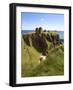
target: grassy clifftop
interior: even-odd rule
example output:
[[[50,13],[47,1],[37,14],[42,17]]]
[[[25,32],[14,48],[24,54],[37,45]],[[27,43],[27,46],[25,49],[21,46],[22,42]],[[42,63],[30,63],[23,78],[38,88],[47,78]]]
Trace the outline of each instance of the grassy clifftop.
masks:
[[[55,32],[44,32],[40,30],[39,33],[37,29],[36,28],[36,32],[32,33],[28,33],[28,34],[22,36],[21,46],[22,48],[22,61],[21,70],[22,68],[21,72],[22,71],[21,75],[22,77],[37,76],[46,76],[44,75],[48,76],[61,75],[65,74],[64,73],[64,46],[61,44],[59,35]],[[45,61],[41,61],[40,63],[40,56],[41,54],[46,56],[46,60]]]

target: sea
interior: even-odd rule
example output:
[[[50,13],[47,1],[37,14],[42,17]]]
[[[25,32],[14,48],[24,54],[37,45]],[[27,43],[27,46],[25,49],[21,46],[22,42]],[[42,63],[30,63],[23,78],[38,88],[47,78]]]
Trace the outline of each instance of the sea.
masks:
[[[24,35],[25,35],[30,32],[36,32],[33,30],[21,30],[21,34]]]
[[[64,44],[64,31],[56,31],[54,31],[58,33],[60,37],[60,38]],[[25,35],[30,32],[36,32],[33,30],[21,30],[21,34],[24,35]],[[49,32],[54,32],[53,30]],[[47,31],[46,30],[46,32],[47,32]]]

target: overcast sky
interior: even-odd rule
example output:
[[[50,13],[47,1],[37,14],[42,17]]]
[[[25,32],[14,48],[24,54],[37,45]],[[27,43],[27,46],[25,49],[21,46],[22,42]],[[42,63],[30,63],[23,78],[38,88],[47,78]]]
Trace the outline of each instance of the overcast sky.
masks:
[[[36,27],[43,27],[43,29],[50,30],[57,30],[60,31],[58,30],[63,31],[64,29],[64,15],[62,14],[58,14],[44,13],[36,13],[26,12],[22,12],[21,15],[21,26],[22,30],[35,30]]]

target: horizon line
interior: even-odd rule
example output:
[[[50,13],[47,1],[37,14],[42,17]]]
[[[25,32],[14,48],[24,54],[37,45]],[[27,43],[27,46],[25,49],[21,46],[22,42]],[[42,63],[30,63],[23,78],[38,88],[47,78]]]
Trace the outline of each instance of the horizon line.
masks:
[[[65,31],[63,30],[45,30],[48,31]],[[32,30],[28,30],[26,31],[30,31]],[[24,31],[23,29],[22,31]],[[33,31],[35,31],[34,29]],[[44,31],[44,30],[43,29],[43,31]]]

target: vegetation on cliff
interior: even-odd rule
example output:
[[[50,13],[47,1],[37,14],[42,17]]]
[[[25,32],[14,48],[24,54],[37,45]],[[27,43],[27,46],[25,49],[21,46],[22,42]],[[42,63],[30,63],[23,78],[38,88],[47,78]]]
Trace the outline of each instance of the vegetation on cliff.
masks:
[[[25,35],[22,35],[21,44],[22,52],[21,50],[22,54],[22,61],[21,70],[22,68],[21,72],[22,71],[21,75],[22,77],[37,76],[48,76],[52,75],[50,76],[60,75],[64,75],[64,48],[63,44],[62,44],[59,36],[57,32],[46,32],[46,30],[43,30],[42,27],[38,27],[40,28],[36,28],[35,31],[36,32],[29,33]],[[46,56],[46,60],[45,61],[41,60],[40,62],[40,57],[41,53],[44,56]]]

